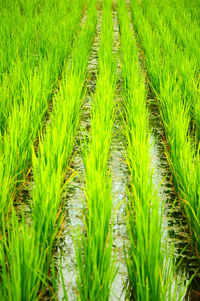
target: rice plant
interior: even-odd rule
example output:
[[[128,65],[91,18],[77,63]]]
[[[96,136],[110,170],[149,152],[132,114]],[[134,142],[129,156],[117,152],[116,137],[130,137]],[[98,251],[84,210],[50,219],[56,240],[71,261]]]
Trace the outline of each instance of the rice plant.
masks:
[[[153,179],[154,173],[151,154],[150,129],[146,105],[147,87],[152,89],[160,114],[160,118],[165,130],[166,155],[172,172],[174,188],[177,192],[188,223],[190,233],[189,242],[196,257],[200,258],[200,158],[199,141],[200,133],[199,76],[199,3],[194,0],[175,1],[125,0],[0,0],[0,18],[1,22],[0,43],[0,230],[0,301],[41,300],[57,300],[59,296],[57,269],[54,259],[62,231],[66,222],[64,192],[73,176],[69,174],[80,124],[83,118],[82,109],[91,117],[89,131],[85,135],[81,147],[84,166],[84,187],[85,197],[82,201],[82,216],[83,226],[73,233],[75,249],[76,295],[77,300],[111,300],[114,281],[118,271],[113,230],[116,211],[112,189],[112,179],[116,174],[111,174],[108,162],[111,154],[114,124],[117,120],[115,99],[122,82],[123,98],[119,105],[123,118],[123,124],[118,126],[124,129],[125,137],[124,149],[128,169],[127,194],[124,217],[126,233],[120,233],[124,239],[125,275],[124,287],[126,300],[183,300],[190,281],[186,281],[185,274],[180,279],[172,246],[167,243],[168,236],[163,224],[163,208],[166,204],[161,204]],[[101,31],[96,87],[91,99],[91,108],[83,108],[86,90],[87,67],[91,48],[96,32],[96,27],[101,24]],[[115,20],[116,8],[119,21],[120,43],[115,38]],[[24,186],[30,188],[28,195],[24,196],[25,192]],[[113,49],[119,47],[120,59]],[[63,287],[65,282],[65,275],[61,273]],[[129,8],[132,16],[133,29],[130,21]],[[66,290],[63,299],[68,300]],[[28,216],[24,206],[28,207]],[[144,66],[140,65],[142,57]]]
[[[105,1],[103,3],[103,9],[101,33],[100,47],[98,59],[99,59],[99,73],[97,79],[96,91],[92,105],[91,131],[88,143],[83,152],[83,157],[85,168],[85,195],[86,199],[84,205],[84,224],[85,228],[84,233],[78,232],[74,240],[75,244],[77,265],[77,284],[79,292],[78,299],[83,300],[109,300],[111,290],[111,286],[116,273],[115,264],[112,252],[112,217],[113,201],[111,191],[112,178],[108,170],[108,158],[111,144],[114,108],[114,96],[116,80],[115,69],[115,58],[113,58],[113,36],[112,13],[112,1]]]
[[[146,57],[146,64],[152,87],[157,96],[160,111],[170,149],[166,147],[166,151],[173,175],[173,179],[182,201],[182,206],[186,211],[189,228],[191,235],[190,243],[198,257],[200,248],[199,237],[199,192],[199,164],[200,160],[199,155],[199,151],[196,152],[197,146],[189,134],[190,114],[190,108],[191,104],[187,101],[187,95],[183,94],[181,86],[182,80],[178,81],[178,72],[173,73],[167,56],[162,55],[162,41],[159,34],[151,29],[147,19],[143,16],[142,11],[138,5],[138,1],[132,0],[132,13],[133,21]]]
[[[62,199],[62,192],[67,183],[66,174],[68,169],[77,131],[77,127],[79,123],[82,101],[82,93],[85,77],[85,75],[90,48],[95,33],[96,23],[96,11],[91,3],[88,9],[88,14],[86,22],[74,47],[71,59],[67,65],[62,81],[59,86],[59,91],[54,102],[54,107],[51,118],[51,122],[46,131],[46,135],[40,138],[38,155],[33,153],[33,172],[34,180],[32,213],[34,226],[36,233],[40,233],[40,240],[42,244],[45,240],[46,246],[50,246],[49,242],[54,241],[59,227],[59,209]]]
[[[77,1],[69,12],[69,17],[64,18],[66,13],[68,17],[68,13],[69,3],[67,6],[65,2],[60,0],[55,19],[60,24],[54,27],[53,21],[46,29],[46,39],[48,35],[52,35],[53,39],[49,45],[43,45],[44,49],[47,53],[47,57],[39,56],[36,66],[30,62],[30,69],[23,68],[21,73],[26,74],[21,76],[21,88],[20,92],[15,85],[15,95],[16,101],[11,104],[11,112],[6,120],[7,126],[3,136],[0,137],[0,157],[2,158],[1,165],[1,175],[0,190],[3,192],[0,201],[0,216],[2,222],[4,215],[6,215],[9,207],[12,202],[17,196],[19,191],[23,185],[31,166],[31,159],[33,143],[42,127],[44,116],[48,108],[48,102],[52,95],[52,90],[55,85],[63,63],[65,55],[67,57],[70,51],[74,36],[78,28],[83,7],[83,1]],[[40,17],[43,21],[46,15],[46,23],[52,18],[51,3],[49,3],[50,7],[47,6],[44,16]],[[7,116],[3,110],[2,115]],[[6,189],[8,182],[9,190]],[[15,74],[13,74],[14,79],[15,81]],[[18,94],[20,99],[17,99]]]
[[[0,249],[1,280],[0,285],[0,296],[1,300],[6,300],[10,301],[19,300],[36,300],[40,299],[38,295],[39,288],[42,289],[46,284],[46,280],[42,272],[43,268],[45,265],[47,249],[37,248],[38,242],[37,234],[30,226],[26,224],[24,218],[19,222],[13,210],[11,220],[5,234],[6,239],[1,240]]]
[[[71,59],[67,65],[62,81],[59,86],[59,91],[54,102],[54,108],[51,117],[50,124],[47,128],[46,135],[40,138],[38,155],[33,154],[33,173],[34,179],[32,213],[32,221],[31,226],[25,225],[24,220],[21,228],[15,218],[11,228],[8,233],[8,239],[5,231],[4,236],[4,240],[1,246],[3,251],[1,259],[4,267],[1,276],[3,280],[2,285],[2,298],[10,300],[34,300],[42,298],[47,288],[52,289],[48,284],[48,275],[51,262],[53,244],[56,238],[61,223],[62,213],[61,203],[62,199],[62,191],[65,185],[65,178],[75,138],[77,127],[79,121],[82,98],[82,90],[84,82],[85,74],[90,47],[94,36],[96,23],[96,10],[94,10],[94,5],[90,4],[88,15],[86,22],[74,47]],[[17,279],[16,285],[13,284]]]
[[[155,2],[150,4],[148,0],[143,0],[139,7],[141,13],[143,14],[144,18],[148,17],[148,21],[153,31],[157,33],[159,37],[159,41],[162,55],[167,62],[167,68],[170,68],[170,73],[173,73],[173,76],[180,88],[180,93],[182,92],[183,99],[187,102],[190,107],[190,112],[197,131],[198,141],[200,137],[199,133],[200,109],[198,101],[199,97],[199,76],[198,49],[191,55],[188,47],[180,47],[176,40],[177,39],[170,30],[166,21],[163,14],[159,12],[158,6]],[[194,51],[195,45],[195,40],[193,37],[192,41],[187,40],[188,45],[191,45]],[[197,37],[199,36],[198,31],[196,33]],[[181,31],[181,28],[179,24],[179,31]],[[187,27],[184,23],[184,29]]]
[[[70,2],[66,2],[59,1],[55,11],[54,1],[11,1],[2,1],[1,18],[2,23],[1,32],[1,62],[2,66],[0,70],[1,77],[0,82],[0,93],[2,100],[0,106],[0,129],[3,136],[8,125],[7,119],[11,113],[13,106],[20,105],[24,102],[26,95],[24,95],[24,88],[31,88],[30,83],[32,77],[38,72],[43,78],[45,88],[45,81],[47,76],[49,82],[48,91],[42,89],[41,92],[51,93],[51,85],[56,79],[61,69],[63,63],[70,51],[70,40],[76,31],[80,20],[81,8],[83,8],[83,1],[75,1],[72,7]],[[48,65],[48,74],[44,74]],[[35,92],[36,86],[31,92],[31,94]]]
[[[122,67],[124,83],[124,100],[125,124],[127,143],[127,162],[130,174],[130,179],[128,193],[128,201],[126,215],[127,234],[129,239],[129,245],[125,249],[125,255],[129,279],[128,298],[136,300],[183,300],[185,292],[184,285],[184,279],[180,279],[175,275],[176,270],[174,264],[174,260],[166,243],[163,242],[165,234],[162,227],[162,210],[157,193],[153,183],[153,173],[150,154],[150,143],[149,139],[150,135],[147,110],[145,102],[146,96],[146,92],[144,76],[138,61],[138,53],[136,41],[130,28],[130,23],[126,5],[124,0],[118,0],[118,13],[121,39],[122,59]],[[176,281],[177,286],[173,286]],[[180,288],[176,287],[180,284]]]

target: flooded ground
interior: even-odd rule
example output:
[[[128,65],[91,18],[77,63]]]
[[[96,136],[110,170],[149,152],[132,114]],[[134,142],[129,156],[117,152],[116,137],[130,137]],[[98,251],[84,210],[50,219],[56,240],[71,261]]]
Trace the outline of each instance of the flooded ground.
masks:
[[[64,230],[61,237],[56,257],[58,266],[61,263],[65,286],[69,300],[76,300],[78,292],[76,285],[76,275],[75,271],[76,267],[73,237],[78,227],[83,228],[82,215],[82,204],[85,198],[84,191],[84,165],[81,156],[81,152],[83,137],[88,135],[90,128],[90,118],[92,95],[95,91],[96,75],[98,64],[98,55],[100,32],[100,12],[96,36],[93,44],[88,66],[87,94],[85,98],[80,134],[77,138],[75,150],[75,154],[71,168],[76,174],[70,186],[65,194],[66,206],[66,221]],[[163,228],[167,231],[169,238],[169,243],[174,244],[177,261],[183,259],[178,273],[186,273],[189,278],[192,274],[196,272],[197,263],[187,243],[188,237],[188,230],[184,215],[181,212],[180,205],[171,180],[171,172],[165,155],[164,144],[164,132],[157,107],[154,100],[148,101],[149,118],[151,133],[150,141],[152,145],[152,163],[154,170],[154,182],[158,189],[158,193],[164,209],[164,219]],[[125,161],[125,157],[124,144],[122,132],[122,121],[120,116],[121,88],[120,62],[118,61],[117,71],[119,76],[118,80],[116,100],[116,120],[114,124],[114,131],[110,157],[108,166],[112,176],[112,192],[116,209],[113,216],[115,219],[113,230],[113,236],[114,240],[113,247],[117,260],[116,264],[119,269],[118,273],[113,283],[110,300],[125,300],[125,290],[127,278],[127,272],[124,258],[123,245],[126,238],[126,228],[124,222],[126,194],[126,188],[128,177],[128,170]],[[199,290],[198,286],[199,278],[197,275],[194,279],[188,291],[185,300],[192,301],[200,300]],[[113,14],[115,39],[114,51],[118,53],[119,43],[119,35],[116,10]],[[64,294],[62,286],[60,284],[58,299],[62,300]],[[142,54],[140,59],[142,60]]]
[[[82,117],[78,136],[76,140],[70,174],[74,173],[74,177],[64,194],[65,208],[65,224],[64,229],[57,242],[55,257],[58,272],[61,266],[64,279],[64,283],[68,296],[69,300],[76,300],[78,292],[76,284],[76,266],[74,244],[73,238],[78,227],[82,228],[83,224],[82,220],[83,214],[83,202],[85,198],[84,189],[84,166],[81,153],[83,145],[84,137],[87,139],[90,129],[90,116],[91,112],[92,96],[95,91],[98,66],[98,55],[100,35],[101,14],[99,10],[97,31],[92,47],[88,65],[86,86],[87,92],[85,97]],[[164,146],[165,137],[163,128],[157,106],[152,95],[149,95],[147,104],[149,113],[149,120],[151,133],[150,140],[152,147],[152,165],[154,169],[154,182],[158,190],[159,197],[163,206],[164,217],[163,230],[168,232],[169,244],[174,244],[174,250],[177,261],[182,260],[178,273],[186,273],[188,279],[195,273],[197,273],[191,284],[184,301],[195,301],[200,300],[200,274],[197,270],[198,262],[194,257],[188,244],[188,230],[186,220],[182,213],[179,201],[172,184],[170,168],[166,158]],[[121,77],[119,49],[120,45],[119,38],[119,33],[116,10],[113,11],[114,31],[114,51],[118,56],[117,68],[118,78],[116,93],[116,118],[114,123],[112,144],[108,167],[112,176],[112,191],[114,202],[114,208],[113,216],[114,220],[113,233],[113,254],[116,253],[116,264],[119,270],[117,275],[113,283],[110,300],[125,300],[125,290],[127,282],[127,273],[124,256],[123,247],[126,237],[126,228],[124,222],[125,211],[126,193],[128,178],[128,169],[125,160],[125,153],[123,131],[123,122],[121,117],[122,97],[122,81]],[[30,204],[29,204],[32,186],[30,174],[30,180],[26,185],[16,204],[16,208],[22,208],[25,215],[30,217]],[[58,293],[58,299],[62,300],[64,295],[62,286],[60,281]],[[141,64],[143,64],[143,55],[141,52],[140,57]]]

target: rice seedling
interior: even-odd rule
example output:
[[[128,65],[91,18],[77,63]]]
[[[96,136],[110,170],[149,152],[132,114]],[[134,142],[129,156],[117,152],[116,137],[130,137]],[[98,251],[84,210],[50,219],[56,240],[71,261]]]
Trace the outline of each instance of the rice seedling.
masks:
[[[69,160],[71,155],[80,116],[82,90],[84,82],[85,74],[90,47],[95,32],[96,20],[96,11],[93,5],[90,3],[87,20],[74,47],[71,59],[67,65],[63,77],[62,81],[59,86],[59,91],[54,102],[54,107],[51,117],[50,124],[47,128],[46,135],[40,138],[38,156],[33,152],[33,169],[34,185],[32,194],[33,202],[31,206],[32,210],[32,221],[31,226],[25,226],[24,220],[21,227],[15,218],[8,237],[2,245],[2,247],[5,251],[2,256],[3,274],[2,272],[3,285],[2,296],[11,300],[35,300],[43,297],[48,286],[48,274],[51,262],[53,245],[63,220],[61,203],[62,201],[62,192],[66,184],[65,179],[66,171],[69,165]],[[4,266],[7,261],[8,267]],[[17,280],[16,285],[12,284]],[[16,230],[12,230],[14,226]]]
[[[86,199],[83,205],[84,209],[84,222],[85,228],[84,233],[78,232],[74,238],[76,254],[77,268],[77,284],[79,292],[78,300],[109,300],[111,290],[111,286],[115,276],[115,262],[112,256],[112,217],[113,201],[111,193],[111,176],[108,170],[108,158],[111,144],[114,108],[114,96],[116,81],[115,68],[116,70],[116,59],[113,55],[113,35],[112,12],[112,1],[105,1],[103,3],[103,9],[101,33],[100,47],[98,59],[99,59],[99,73],[97,79],[96,91],[92,105],[91,132],[88,143],[85,147],[83,153],[83,157],[85,169],[85,193]]]
[[[24,218],[20,224],[13,210],[10,224],[5,234],[6,238],[3,242],[1,239],[0,250],[1,279],[0,284],[0,296],[1,300],[6,300],[10,301],[17,300],[39,300],[38,291],[45,283],[45,278],[42,274],[42,268],[45,264],[47,249],[37,248],[38,240],[37,233],[32,231],[32,228],[26,224]]]
[[[158,2],[156,4],[164,18],[163,20],[169,27],[171,31],[171,35],[174,40],[176,44],[181,50],[180,55],[178,55],[177,66],[181,71],[181,77],[184,77],[181,86],[185,89],[185,93],[187,97],[191,104],[191,113],[192,121],[196,124],[198,141],[200,136],[200,129],[199,127],[200,121],[199,94],[199,67],[200,47],[198,42],[200,34],[198,23],[194,22],[194,19],[188,9],[184,9],[183,4],[179,3],[174,3],[174,8],[166,2]]]
[[[67,183],[65,182],[66,172],[68,169],[80,117],[82,101],[82,93],[85,77],[85,73],[91,44],[94,36],[96,25],[96,9],[92,1],[89,6],[87,19],[73,50],[72,57],[67,66],[59,87],[59,91],[54,103],[54,107],[49,126],[47,128],[46,135],[40,138],[38,155],[33,154],[33,173],[34,179],[32,212],[33,216],[35,231],[41,235],[40,241],[44,243],[44,238],[48,246],[52,236],[55,239],[59,227],[58,219],[59,209],[62,199],[62,192]]]
[[[3,136],[7,127],[7,119],[14,105],[23,103],[25,97],[24,92],[24,88],[30,86],[30,79],[37,72],[44,77],[48,75],[49,84],[56,80],[63,62],[70,50],[67,40],[77,30],[77,26],[80,20],[81,6],[83,7],[83,1],[76,1],[76,4],[71,7],[69,1],[65,4],[60,1],[56,10],[54,8],[53,1],[43,1],[43,3],[34,1],[24,1],[23,3],[18,1],[6,1],[6,3],[2,3],[1,18],[2,22],[1,41],[1,51],[0,84],[0,93],[2,100],[0,106],[0,129]],[[49,72],[45,75],[46,68],[42,69],[45,65],[49,66]],[[51,93],[50,88],[50,84],[46,93]],[[68,20],[63,20],[66,14]],[[71,29],[66,32],[65,32],[68,27]],[[75,17],[71,18],[70,14]]]
[[[198,62],[198,52],[194,51],[197,55],[190,55],[189,47],[180,47],[176,42],[176,36],[173,35],[169,28],[165,18],[163,14],[159,11],[158,7],[155,2],[152,4],[148,3],[148,0],[144,0],[146,1],[142,1],[142,5],[140,5],[140,9],[145,17],[148,18],[149,23],[153,30],[157,32],[160,38],[160,44],[162,56],[166,59],[167,65],[171,68],[171,72],[176,79],[181,89],[183,97],[190,105],[190,112],[195,124],[197,128],[198,139],[199,141],[199,126],[200,114],[198,101],[199,97],[199,92],[198,85],[199,79]],[[192,49],[194,49],[194,42],[190,44],[188,40],[188,44],[193,45],[192,46]],[[181,28],[178,29],[181,31]]]
[[[146,63],[152,86],[157,96],[160,111],[170,149],[166,149],[166,151],[173,175],[174,182],[182,200],[182,204],[186,211],[187,219],[191,235],[191,244],[198,257],[200,248],[199,237],[199,171],[199,151],[196,152],[196,146],[189,134],[190,114],[190,104],[187,100],[187,95],[183,94],[181,86],[182,80],[178,81],[178,71],[173,73],[167,57],[161,55],[162,42],[159,34],[151,29],[146,18],[142,14],[137,1],[132,0],[132,13],[134,25],[135,25],[146,57]]]
[[[199,31],[196,32],[193,38],[190,34],[191,40],[187,39],[188,34],[186,33],[187,29],[190,33],[191,28],[186,22],[182,28],[178,24],[179,28],[178,33],[182,36],[186,37],[187,41],[187,46],[181,47],[177,42],[178,37],[172,33],[169,29],[165,20],[167,20],[162,15],[158,17],[161,25],[157,26],[157,24],[155,24],[159,31],[163,41],[165,42],[165,36],[167,30],[167,50],[168,62],[171,58],[172,66],[176,71],[180,87],[185,98],[191,105],[191,114],[192,118],[196,121],[197,120],[196,124],[198,131],[199,136],[199,106],[197,105],[199,97],[199,92],[198,87],[199,77],[198,73],[199,73],[198,67],[199,63],[199,58],[198,54],[199,52],[199,48],[197,40],[199,35]],[[156,8],[154,8],[154,12],[159,10]],[[164,27],[166,30],[162,31]],[[173,54],[170,53],[169,48]]]
[[[190,57],[195,57],[199,61],[199,50],[198,38],[200,33],[198,23],[195,21],[193,16],[189,10],[185,8],[183,2],[179,2],[170,0],[164,2],[160,2],[156,1],[156,5],[159,9],[160,13],[164,16],[164,21],[167,25],[171,31],[176,43],[184,49]]]
[[[200,7],[198,2],[193,0],[192,1],[184,0],[183,2],[183,6],[185,7],[188,12],[189,10],[189,12],[195,21],[197,21],[198,24],[199,22],[200,16],[199,9]]]
[[[37,66],[33,66],[30,60],[31,67],[27,69],[22,67],[22,72],[25,76],[21,75],[21,92],[19,92],[20,99],[12,104],[12,109],[6,121],[7,127],[3,137],[0,137],[0,157],[2,158],[1,165],[1,176],[0,189],[3,193],[0,200],[1,207],[0,212],[1,222],[3,219],[2,215],[6,215],[8,209],[13,200],[17,195],[23,184],[27,176],[27,173],[30,167],[33,143],[37,136],[42,126],[44,115],[48,107],[48,102],[52,94],[52,90],[55,85],[63,63],[65,55],[68,56],[70,51],[74,36],[78,28],[80,22],[80,18],[83,7],[83,1],[77,1],[70,10],[70,17],[64,18],[68,14],[69,2],[67,6],[64,1],[60,1],[55,16],[55,21],[59,23],[56,27],[53,21],[47,28],[48,22],[53,15],[51,9],[47,6],[45,13],[41,21],[46,17],[46,28],[44,26],[46,38],[52,35],[49,45],[44,42],[43,51],[47,52],[46,58],[41,54],[38,58]],[[19,90],[15,85],[15,96]],[[6,113],[2,111],[3,116]],[[9,190],[5,187],[9,186]],[[41,42],[40,47],[42,46]]]
[[[125,249],[125,254],[128,273],[130,283],[127,294],[129,299],[140,300],[183,300],[185,292],[184,281],[175,275],[176,271],[173,258],[168,248],[167,244],[163,242],[166,235],[163,233],[162,222],[162,207],[160,210],[160,202],[153,184],[153,173],[150,154],[150,134],[148,123],[148,115],[145,101],[146,97],[146,91],[144,77],[140,65],[139,67],[137,44],[130,27],[130,23],[127,8],[124,0],[118,0],[118,14],[121,40],[122,58],[122,66],[124,85],[124,100],[125,124],[127,143],[127,162],[130,174],[130,178],[128,194],[128,201],[126,215],[127,234],[129,239],[129,244]]]
[[[113,11],[117,6],[121,44],[121,64],[123,80],[123,96],[122,110],[124,118],[126,162],[129,170],[129,180],[127,184],[127,201],[124,219],[127,231],[127,240],[124,244],[124,252],[128,276],[128,284],[125,298],[132,300],[183,300],[189,283],[178,275],[172,247],[167,242],[168,237],[163,225],[162,208],[156,187],[154,187],[148,114],[145,101],[146,97],[145,76],[139,62],[138,40],[143,51],[151,88],[155,93],[166,136],[166,153],[172,172],[174,185],[179,194],[182,207],[185,211],[191,236],[190,243],[196,255],[200,258],[200,212],[199,208],[200,184],[200,162],[199,139],[200,135],[199,76],[199,20],[198,3],[193,0],[173,1],[129,0],[133,23],[136,33],[134,37],[125,0],[112,1],[82,0],[0,0],[1,33],[0,38],[0,152],[0,299],[4,301],[37,300],[57,300],[58,278],[53,256],[65,222],[65,213],[63,193],[74,175],[68,176],[85,97],[85,81],[90,50],[95,35],[97,22],[97,9],[103,8],[96,88],[91,101],[91,125],[89,135],[85,135],[82,146],[82,157],[84,165],[84,186],[85,196],[82,213],[83,226],[74,233],[76,265],[77,300],[110,300],[113,282],[118,271],[113,240],[113,225],[116,211],[112,193],[112,176],[108,164],[113,136],[113,125],[116,119],[115,102],[118,69],[117,65],[118,59],[114,53],[115,37],[115,25],[113,21]],[[29,198],[29,213],[22,212],[18,214],[14,203],[22,197],[20,207]],[[31,178],[32,184],[28,196],[23,197],[23,188]],[[64,287],[64,273],[60,279]],[[68,300],[66,290],[63,299]]]

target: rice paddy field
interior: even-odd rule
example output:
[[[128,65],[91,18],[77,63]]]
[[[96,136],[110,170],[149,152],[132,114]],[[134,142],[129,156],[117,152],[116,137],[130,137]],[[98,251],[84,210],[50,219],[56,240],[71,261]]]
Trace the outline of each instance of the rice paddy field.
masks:
[[[194,0],[0,0],[0,301],[67,300],[96,301],[118,300],[145,301],[200,301],[200,74],[200,1]]]

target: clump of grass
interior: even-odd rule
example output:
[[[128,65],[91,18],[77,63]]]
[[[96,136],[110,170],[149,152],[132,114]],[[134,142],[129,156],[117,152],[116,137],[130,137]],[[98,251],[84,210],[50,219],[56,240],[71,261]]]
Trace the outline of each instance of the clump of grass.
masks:
[[[125,256],[129,279],[129,286],[127,290],[127,297],[131,300],[183,300],[186,291],[185,284],[185,280],[176,275],[176,269],[172,251],[163,240],[166,235],[163,231],[162,222],[162,208],[155,188],[153,182],[153,172],[150,153],[150,132],[148,122],[148,115],[145,101],[146,97],[145,79],[138,61],[138,55],[137,44],[130,27],[130,23],[127,8],[124,0],[118,0],[118,13],[121,39],[122,59],[122,66],[124,85],[124,102],[125,124],[125,132],[127,140],[126,151],[127,149],[127,160],[130,176],[128,191],[128,200],[125,220],[126,218],[127,233],[129,240],[129,244],[125,246]]]
[[[75,240],[75,244],[77,267],[77,282],[80,300],[109,300],[111,290],[111,286],[116,272],[114,259],[112,257],[112,221],[111,221],[113,205],[113,201],[111,193],[111,186],[112,182],[110,173],[108,171],[108,158],[111,144],[114,108],[114,96],[116,80],[115,69],[116,62],[113,58],[113,36],[112,13],[112,1],[104,1],[103,5],[102,26],[99,56],[99,73],[97,79],[97,85],[92,106],[91,132],[83,157],[85,168],[85,193],[86,199],[84,205],[84,221],[85,229],[84,233],[77,233]]]

